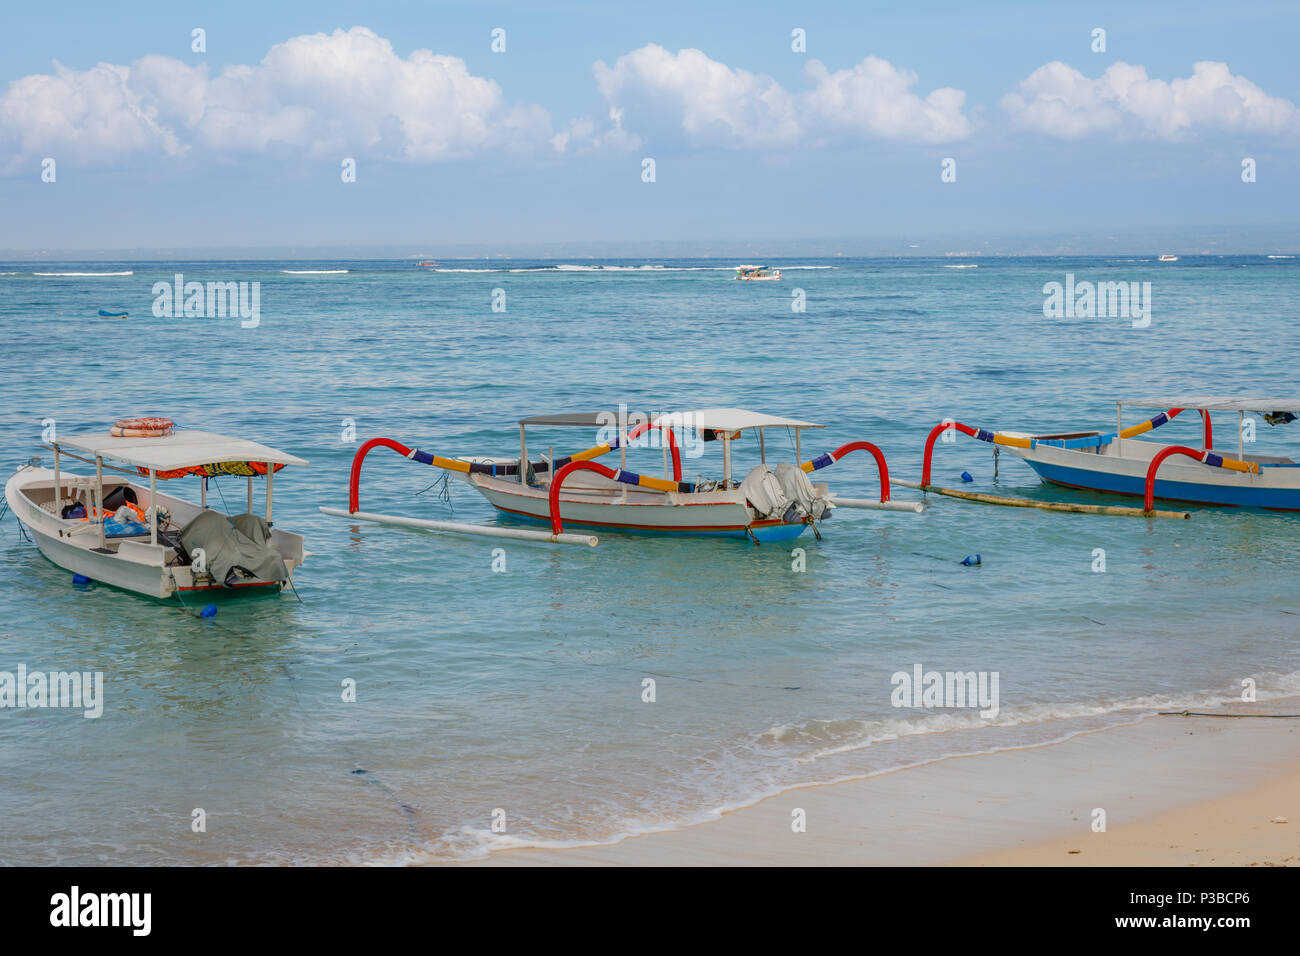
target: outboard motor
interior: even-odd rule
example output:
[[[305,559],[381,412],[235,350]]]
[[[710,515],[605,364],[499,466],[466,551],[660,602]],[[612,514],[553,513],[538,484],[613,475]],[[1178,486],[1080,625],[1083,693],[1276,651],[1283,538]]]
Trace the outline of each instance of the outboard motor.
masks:
[[[829,514],[830,504],[828,497],[818,491],[801,468],[795,465],[783,462],[776,466],[774,477],[781,486],[783,495],[797,508],[801,516],[808,516],[818,521]]]
[[[784,491],[781,483],[765,464],[760,464],[750,471],[739,486],[758,519],[768,518],[785,515],[791,505],[791,501]]]

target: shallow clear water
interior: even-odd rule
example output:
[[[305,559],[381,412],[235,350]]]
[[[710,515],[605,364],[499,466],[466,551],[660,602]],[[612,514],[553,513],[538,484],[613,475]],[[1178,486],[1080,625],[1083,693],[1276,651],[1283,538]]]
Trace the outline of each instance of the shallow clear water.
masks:
[[[791,546],[604,535],[595,550],[361,527],[317,513],[317,505],[344,506],[353,444],[342,440],[343,419],[354,419],[359,440],[380,434],[445,455],[515,455],[519,416],[617,406],[655,410],[732,405],[828,423],[805,437],[804,458],[861,438],[881,445],[895,475],[916,480],[926,431],[946,416],[991,428],[1109,427],[1115,398],[1171,391],[1295,395],[1300,259],[1190,257],[1169,266],[1146,259],[797,260],[780,283],[730,282],[731,261],[580,263],[501,261],[445,262],[442,273],[401,262],[0,263],[5,409],[0,426],[7,471],[37,452],[44,418],[66,433],[103,428],[120,415],[166,413],[183,425],[255,437],[312,461],[276,480],[276,524],[305,533],[313,555],[296,577],[300,597],[223,602],[215,619],[99,586],[80,588],[21,537],[11,515],[0,526],[0,668],[103,670],[105,716],[53,710],[0,710],[0,862],[394,862],[453,858],[516,843],[591,841],[697,819],[791,785],[861,775],[941,756],[1044,741],[1171,707],[1230,699],[1252,677],[1264,696],[1297,690],[1299,605],[1292,585],[1300,516],[1198,509],[1190,522],[1057,514],[933,499],[924,515],[839,510],[818,539],[801,537],[807,571],[793,572]],[[473,522],[494,520],[485,501],[453,481],[451,507],[438,500],[435,471],[377,450],[367,462],[361,500],[367,509]],[[999,672],[1000,715],[892,707],[890,675],[916,666]],[[188,280],[261,281],[261,326],[246,330],[234,319],[154,318],[152,285],[179,272]],[[1043,318],[1044,282],[1151,280],[1154,320]],[[1049,500],[1112,500],[1040,485],[1028,467],[1004,454],[995,484],[989,446],[964,439],[938,448],[934,479]],[[875,466],[859,453],[818,474],[843,496],[872,496]],[[537,429],[529,448],[566,453],[596,443],[586,431]],[[1258,452],[1300,456],[1300,430],[1260,425]],[[1155,437],[1196,443],[1200,426],[1189,415]],[[633,451],[629,466],[658,474],[660,451]],[[721,471],[716,445],[686,473]],[[129,276],[36,277],[31,272],[134,272]],[[221,491],[236,510],[243,500],[242,478]],[[207,833],[191,833],[191,810],[208,812]],[[740,445],[735,470],[743,475],[757,449]],[[1235,443],[1235,421],[1221,420],[1219,444]],[[341,701],[341,681],[357,681],[357,703]],[[807,312],[791,312],[793,289],[806,291]],[[130,310],[126,320],[98,319],[98,308]],[[496,288],[507,291],[507,312],[490,310]],[[642,702],[643,679],[656,680],[656,702]],[[493,549],[505,548],[506,572],[493,573]],[[505,811],[506,834],[490,831],[495,809]],[[1105,548],[1106,572],[1093,572],[1095,548]],[[337,267],[346,275],[288,275]]]

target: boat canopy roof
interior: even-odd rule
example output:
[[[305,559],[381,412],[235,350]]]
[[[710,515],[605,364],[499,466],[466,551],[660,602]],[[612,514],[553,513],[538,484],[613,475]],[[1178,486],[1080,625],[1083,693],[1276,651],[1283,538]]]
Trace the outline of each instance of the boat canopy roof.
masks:
[[[824,425],[795,419],[778,417],[738,408],[710,408],[692,411],[677,412],[656,417],[652,424],[663,427],[678,427],[685,426],[718,431],[738,431],[751,428],[778,427],[811,428],[824,428]]]
[[[517,424],[527,426],[592,427],[601,427],[611,424],[611,417],[617,422],[617,414],[613,409],[593,412],[565,413],[550,415],[541,415],[520,419]],[[649,417],[646,413],[626,412],[626,420],[646,421]]]
[[[87,434],[61,438],[52,444],[59,447],[77,450],[145,469],[168,471],[207,464],[231,462],[251,462],[303,466],[309,464],[306,460],[252,441],[198,430],[180,430],[169,436],[146,438],[118,438],[105,433]]]
[[[1278,412],[1300,413],[1300,398],[1267,398],[1199,395],[1201,396],[1179,396],[1121,401],[1121,405],[1144,408],[1180,408],[1203,409],[1207,411],[1235,411],[1240,412],[1253,411],[1265,413]]]

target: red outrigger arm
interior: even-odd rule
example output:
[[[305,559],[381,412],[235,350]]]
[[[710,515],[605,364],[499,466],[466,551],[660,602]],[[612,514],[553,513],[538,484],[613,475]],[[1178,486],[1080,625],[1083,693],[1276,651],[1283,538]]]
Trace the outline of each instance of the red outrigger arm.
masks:
[[[360,510],[359,499],[359,482],[362,463],[369,451],[376,447],[389,447],[404,457],[411,458],[413,451],[400,443],[383,437],[378,437],[365,442],[358,450],[354,456],[351,468],[349,486],[349,512],[354,513]]]
[[[1180,455],[1192,458],[1204,464],[1240,472],[1259,474],[1259,464],[1224,458],[1215,454],[1209,448],[1200,451],[1184,446],[1170,446],[1160,450],[1153,458],[1146,473],[1144,495],[1144,510],[1151,511],[1154,506],[1154,485],[1157,472],[1164,461],[1172,456]]]
[[[890,500],[890,487],[888,467],[882,451],[874,444],[862,441],[845,444],[834,450],[802,464],[801,469],[807,473],[826,467],[854,451],[864,450],[872,454],[877,464],[881,485],[880,501],[884,503]]]

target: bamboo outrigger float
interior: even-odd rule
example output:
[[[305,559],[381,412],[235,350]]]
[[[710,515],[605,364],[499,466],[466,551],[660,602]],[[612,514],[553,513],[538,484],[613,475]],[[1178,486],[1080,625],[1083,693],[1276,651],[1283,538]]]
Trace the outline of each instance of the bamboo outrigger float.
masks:
[[[816,527],[837,507],[920,512],[921,503],[891,501],[888,467],[881,449],[868,442],[853,442],[798,465],[784,463],[768,468],[766,434],[770,428],[792,430],[798,458],[803,431],[824,425],[729,407],[655,416],[636,416],[642,423],[628,429],[629,417],[616,418],[609,412],[540,416],[520,420],[519,458],[441,457],[386,438],[374,438],[359,447],[352,464],[348,510],[321,507],[322,513],[357,520],[429,530],[589,546],[597,544],[593,531],[704,537],[738,537],[758,542],[791,540]],[[359,486],[362,461],[376,447],[386,447],[411,460],[441,468],[474,487],[506,518],[549,526],[549,530],[460,524],[361,511]],[[833,496],[827,485],[809,481],[807,475],[859,450],[871,453],[878,467],[881,490],[879,501]],[[607,440],[578,453],[559,458],[548,455],[529,460],[527,427],[581,427],[613,432]],[[679,433],[695,442],[721,442],[722,478],[683,480]],[[660,437],[666,474],[661,478],[627,470],[627,448],[640,438]],[[760,462],[738,482],[732,474],[732,446],[746,431],[757,435]],[[619,449],[619,468],[612,468],[593,460]]]

